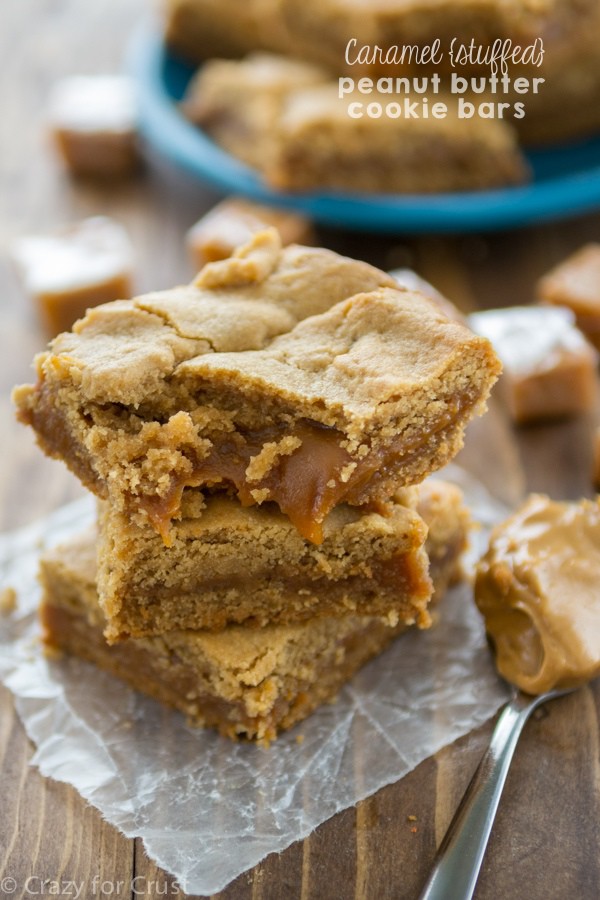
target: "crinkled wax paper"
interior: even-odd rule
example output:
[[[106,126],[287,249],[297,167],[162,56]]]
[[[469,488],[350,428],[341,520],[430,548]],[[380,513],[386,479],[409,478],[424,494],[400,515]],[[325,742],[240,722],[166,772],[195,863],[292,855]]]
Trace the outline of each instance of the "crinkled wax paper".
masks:
[[[149,854],[159,865],[173,873],[186,892],[204,894],[216,892],[268,854],[301,839],[332,815],[404,776],[421,761],[491,717],[508,694],[496,677],[468,586],[452,589],[440,607],[441,620],[434,630],[404,634],[393,647],[362,670],[341,693],[337,702],[321,709],[266,749],[246,744],[234,744],[212,732],[188,728],[182,716],[124,688],[120,682],[75,659],[47,660],[39,645],[35,609],[40,595],[35,578],[40,547],[61,542],[93,519],[94,501],[86,497],[24,530],[0,537],[0,578],[18,590],[18,611],[0,622],[0,677],[13,693],[19,715],[36,749],[32,762],[45,775],[69,783],[128,837],[141,837]],[[454,467],[451,476],[461,482],[476,517],[488,524],[504,512],[476,482]]]

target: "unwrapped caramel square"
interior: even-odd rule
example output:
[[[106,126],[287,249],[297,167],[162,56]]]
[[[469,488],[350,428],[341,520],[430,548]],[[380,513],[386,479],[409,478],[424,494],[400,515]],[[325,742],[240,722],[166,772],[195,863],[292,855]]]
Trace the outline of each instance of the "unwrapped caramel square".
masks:
[[[573,254],[552,270],[540,280],[537,286],[537,293],[542,303],[568,307],[575,314],[578,326],[595,346],[600,349],[600,243],[590,243]]]
[[[186,241],[189,254],[195,269],[200,270],[206,263],[224,259],[231,256],[237,248],[247,243],[253,235],[269,227],[275,227],[279,232],[283,247],[292,244],[314,245],[314,235],[310,221],[303,215],[283,209],[256,203],[237,197],[229,197],[222,201],[194,224],[187,232]]]
[[[78,176],[110,178],[128,176],[140,166],[137,130],[137,101],[133,82],[126,76],[111,75],[107,76],[75,76],[64,79],[55,84],[49,99],[46,120],[51,136],[68,170]]]
[[[468,322],[474,330],[491,341],[503,364],[503,373],[499,385],[499,393],[504,399],[510,415],[519,424],[584,413],[592,408],[596,400],[598,387],[597,370],[597,353],[576,326],[574,314],[568,309],[557,307],[533,306],[529,307],[510,307],[471,314]]]
[[[50,234],[25,236],[16,241],[11,249],[13,258],[26,291],[34,302],[40,318],[49,337],[68,330],[90,308],[110,301],[129,298],[132,294],[133,268],[133,250],[124,227],[107,217],[93,217],[65,227]]]

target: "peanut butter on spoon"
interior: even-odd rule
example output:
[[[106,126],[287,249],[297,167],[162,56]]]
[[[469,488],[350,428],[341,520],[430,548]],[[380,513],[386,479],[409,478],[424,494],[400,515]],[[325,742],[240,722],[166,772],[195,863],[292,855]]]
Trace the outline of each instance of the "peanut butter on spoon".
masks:
[[[544,495],[531,495],[520,509],[492,532],[488,551],[478,564],[475,582],[475,601],[484,617],[487,633],[494,647],[498,672],[519,688],[500,714],[488,747],[442,840],[419,900],[471,900],[517,741],[531,713],[541,704],[563,694],[600,674],[600,499],[575,503],[555,502]]]
[[[600,674],[600,500],[583,500],[576,503],[556,502],[543,495],[530,496],[521,508],[493,531],[488,551],[478,564],[475,585],[475,601],[485,620],[486,631],[494,646],[497,669],[504,678],[529,694],[540,694],[553,689],[569,688],[586,682]]]

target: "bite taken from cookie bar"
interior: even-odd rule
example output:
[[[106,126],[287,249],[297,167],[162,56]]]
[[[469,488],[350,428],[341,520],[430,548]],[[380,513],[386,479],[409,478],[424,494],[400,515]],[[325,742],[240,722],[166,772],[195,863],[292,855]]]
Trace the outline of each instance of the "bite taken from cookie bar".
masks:
[[[170,521],[179,514],[184,487],[233,489],[245,505],[274,501],[306,538],[320,543],[324,517],[341,502],[357,505],[389,499],[400,486],[417,483],[451,459],[462,445],[465,424],[484,409],[487,396],[501,368],[489,342],[449,319],[425,296],[399,288],[392,278],[368,265],[323,250],[291,246],[282,250],[277,232],[270,230],[257,235],[229,259],[206,265],[192,285],[96,308],[37,359],[38,383],[15,390],[20,420],[32,425],[45,452],[63,459],[90,489],[120,506],[141,508],[168,544]]]
[[[96,548],[93,530],[44,555],[40,565],[43,597],[40,613],[47,647],[81,657],[124,680],[128,685],[183,712],[194,724],[216,727],[223,735],[267,742],[311,713],[318,705],[332,700],[346,681],[366,662],[386,648],[407,625],[401,621],[393,628],[383,619],[350,614],[341,618],[321,617],[290,625],[270,625],[260,628],[233,625],[218,633],[195,631],[170,631],[161,636],[134,638],[110,646],[102,635],[106,623],[96,592]],[[430,527],[426,548],[431,560],[431,576],[435,589],[434,599],[439,600],[452,577],[456,575],[465,541],[466,515],[458,493],[452,486],[436,484],[421,511]]]

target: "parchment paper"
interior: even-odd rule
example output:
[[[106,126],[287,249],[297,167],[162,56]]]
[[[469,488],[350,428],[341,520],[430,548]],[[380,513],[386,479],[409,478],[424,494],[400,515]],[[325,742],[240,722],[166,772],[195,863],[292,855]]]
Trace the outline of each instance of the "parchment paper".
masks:
[[[190,729],[180,715],[126,689],[119,681],[76,659],[46,660],[39,645],[35,610],[40,596],[35,576],[40,548],[61,542],[93,519],[94,501],[86,497],[24,530],[0,536],[0,581],[18,589],[18,610],[0,622],[0,677],[14,694],[17,711],[37,749],[31,761],[45,775],[71,784],[127,837],[141,837],[150,857],[174,875],[185,892],[201,894],[215,893],[268,854],[306,836],[324,820],[406,774],[427,757],[490,718],[508,695],[496,676],[468,585],[453,588],[440,606],[440,621],[434,630],[404,634],[393,647],[362,670],[341,693],[337,702],[321,709],[266,749],[231,742],[208,731]],[[506,511],[463,471],[451,466],[443,475],[461,484],[476,518],[488,526]],[[485,527],[475,536],[474,556],[485,537]]]

